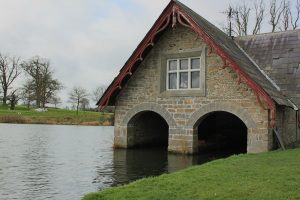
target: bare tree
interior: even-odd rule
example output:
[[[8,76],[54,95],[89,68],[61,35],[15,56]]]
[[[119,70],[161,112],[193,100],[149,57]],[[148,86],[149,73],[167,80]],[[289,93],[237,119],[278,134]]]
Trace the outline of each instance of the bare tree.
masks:
[[[290,2],[286,0],[283,0],[283,8],[281,22],[281,26],[278,28],[281,30],[285,30],[285,31],[289,29],[291,15],[292,15],[290,7]]]
[[[56,94],[50,99],[49,98],[49,103],[54,105],[54,106],[56,109],[58,105],[62,103],[62,101],[60,97]]]
[[[88,98],[83,98],[81,102],[81,106],[80,104],[81,109],[85,111],[85,110],[89,108],[89,105],[90,103]]]
[[[50,66],[50,62],[46,59],[43,59],[39,57],[35,57],[26,62],[25,61],[22,65],[23,68],[29,77],[29,81],[32,88],[34,92],[34,98],[36,102],[36,106],[39,108],[41,107],[45,107],[45,104],[49,102],[49,100],[55,96],[56,92],[62,89],[62,85],[58,80],[53,78],[53,74],[54,74],[53,70]]]
[[[225,31],[231,36],[231,35],[244,36],[249,34],[250,25],[249,24],[250,17],[252,8],[244,1],[243,0],[243,4],[238,5],[234,7],[230,6],[223,13],[227,15],[227,25],[229,28],[225,27]],[[256,33],[260,31],[261,25],[263,19],[264,13],[264,5],[262,1],[263,0],[260,0],[260,4],[256,4],[255,6],[256,14],[256,19],[255,26],[253,32],[257,32]]]
[[[222,27],[223,30],[227,32],[231,37],[232,35],[239,36],[244,36],[249,34],[249,30],[251,29],[253,35],[260,33],[263,23],[265,17],[268,16],[268,23],[271,27],[271,31],[274,32],[280,30],[287,30],[291,29],[295,30],[299,27],[300,13],[300,0],[292,0],[294,1],[286,0],[268,0],[270,5],[267,12],[264,2],[267,0],[255,0],[252,7],[245,3],[246,1],[244,0],[242,4],[238,4],[232,8],[231,4],[223,13],[227,15],[227,22],[226,27]],[[254,10],[254,13],[251,11]]]
[[[227,26],[229,27],[225,27],[225,31],[228,32],[229,36],[237,35],[239,36],[243,35],[243,20],[242,15],[240,11],[241,9],[242,11],[242,7],[239,5],[235,7],[232,7],[230,4],[226,11],[222,12],[225,13],[227,16]]]
[[[23,85],[23,87],[21,89],[21,98],[26,105],[27,105],[27,108],[29,111],[31,103],[34,99],[34,92],[33,88],[34,88],[31,82],[32,81],[26,81]]]
[[[20,99],[21,99],[21,97],[20,93],[18,89],[14,89],[16,90],[13,90],[10,94],[8,99],[10,103],[10,110],[15,110],[15,107]]]
[[[89,96],[87,90],[81,87],[74,87],[69,94],[69,102],[73,104],[75,107],[76,105],[76,112],[78,116],[78,112],[80,104]]]
[[[233,16],[233,9],[231,5],[230,4],[226,10],[221,13],[226,14],[227,18],[227,23],[222,29],[231,37],[233,34],[232,26]]]
[[[93,89],[92,96],[92,100],[96,102],[100,99],[104,92],[105,92],[106,86],[101,86],[97,87],[94,91]]]
[[[233,27],[232,25],[233,29],[232,30],[235,35],[242,36],[242,20],[239,12],[238,11],[239,8],[237,7],[235,8],[234,8],[232,12],[233,12]]]
[[[237,6],[233,8],[230,6],[229,5],[228,12],[229,10],[228,14],[232,15],[232,17],[230,16],[229,15],[227,16],[231,18],[229,19],[234,21],[232,21],[232,32],[239,36],[248,35],[248,29],[249,23],[248,25],[249,20],[250,10],[251,10],[249,6],[248,6],[244,1],[242,5],[237,5]]]
[[[283,7],[283,2],[282,0],[279,4],[277,0],[270,0],[270,10],[269,8],[270,19],[269,23],[271,26],[272,27],[271,31],[274,32],[275,32],[278,27],[279,21],[282,14],[284,10],[283,8],[284,6]]]
[[[296,9],[295,14],[295,18],[294,18],[292,13],[291,10],[290,8],[290,22],[293,30],[297,29],[298,27],[298,23],[300,16],[300,0],[297,0],[295,8]]]
[[[252,33],[254,35],[260,33],[261,29],[261,25],[264,17],[265,8],[264,4],[262,0],[258,1],[260,2],[256,1],[254,4],[255,14],[255,23]]]
[[[20,74],[20,59],[16,57],[11,57],[3,55],[0,52],[0,81],[3,94],[3,97],[2,102],[5,106],[7,102],[7,99],[8,91],[12,84]]]
[[[251,9],[246,4],[244,0],[243,6],[242,4],[238,9],[239,14],[240,13],[242,24],[241,28],[243,36],[244,35],[248,35],[249,18],[250,12]]]

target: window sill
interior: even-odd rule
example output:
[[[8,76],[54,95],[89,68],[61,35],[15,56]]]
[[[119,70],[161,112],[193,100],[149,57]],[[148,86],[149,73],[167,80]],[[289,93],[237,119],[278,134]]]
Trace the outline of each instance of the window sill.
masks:
[[[205,91],[198,89],[200,90],[194,89],[192,90],[168,90],[161,92],[159,96],[162,97],[186,97],[191,96],[193,97],[198,96],[200,97],[205,96]]]

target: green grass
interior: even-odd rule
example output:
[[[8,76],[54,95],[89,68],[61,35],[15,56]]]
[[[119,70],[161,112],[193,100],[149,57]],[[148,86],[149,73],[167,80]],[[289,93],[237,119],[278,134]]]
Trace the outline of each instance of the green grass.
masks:
[[[167,174],[156,177],[143,179],[124,186],[112,188],[101,192],[89,194],[84,197],[84,200],[99,200],[106,199],[117,200],[128,199],[132,200],[137,199],[144,199],[155,200],[159,199],[186,200],[202,199],[231,200],[235,199],[240,200],[289,200],[300,199],[300,149],[270,152],[259,154],[253,154],[234,156],[224,159],[217,160],[200,166],[194,166],[184,170],[171,174]]]
[[[28,110],[26,106],[17,106],[15,110],[11,110],[4,106],[0,106],[0,122],[7,123],[19,123],[42,124],[70,124],[93,125],[112,125],[113,119],[113,114],[109,113],[105,113],[86,111],[79,111],[78,116],[75,111],[71,110],[61,109],[49,108],[47,112],[38,112],[33,109]]]

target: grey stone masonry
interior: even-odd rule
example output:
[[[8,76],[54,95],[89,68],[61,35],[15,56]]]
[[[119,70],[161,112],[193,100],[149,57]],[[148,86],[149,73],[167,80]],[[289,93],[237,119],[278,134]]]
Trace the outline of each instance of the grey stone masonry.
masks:
[[[129,130],[130,129],[129,122],[134,116],[143,111],[152,111],[158,114],[165,119],[169,127],[169,132],[168,147],[169,151],[183,153],[196,153],[198,149],[198,125],[202,118],[207,114],[216,111],[225,111],[233,114],[243,121],[247,128],[247,152],[252,153],[267,151],[272,148],[273,142],[272,134],[268,126],[269,111],[262,108],[257,101],[256,97],[250,89],[244,83],[238,84],[238,76],[229,68],[223,68],[223,61],[219,56],[213,53],[209,55],[206,51],[206,44],[197,34],[186,28],[178,25],[175,29],[168,29],[161,37],[117,97],[115,115],[115,145],[119,147],[127,148],[133,145],[128,142],[130,137]],[[201,57],[201,71],[202,87],[199,91],[195,90],[175,91],[170,91],[166,89],[166,58],[177,58],[192,57],[194,56]]]

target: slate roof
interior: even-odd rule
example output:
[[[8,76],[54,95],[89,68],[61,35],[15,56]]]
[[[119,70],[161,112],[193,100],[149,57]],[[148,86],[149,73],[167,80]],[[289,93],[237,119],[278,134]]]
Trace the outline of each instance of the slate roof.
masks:
[[[214,41],[215,41],[222,50],[224,52],[229,55],[234,62],[257,84],[279,105],[284,105],[292,107],[292,105],[284,95],[279,91],[276,88],[257,67],[249,58],[243,50],[241,50],[234,40],[208,21],[183,4],[176,0],[172,0],[164,11],[165,12],[167,8],[173,4],[173,3],[179,6],[185,13],[191,17],[194,22],[196,22],[199,27]],[[121,74],[121,72],[125,69],[126,65],[132,58],[131,56],[121,70],[119,74],[110,85],[104,94],[98,102],[97,105],[102,106],[101,104],[107,99],[116,99],[108,97],[109,94],[111,94],[110,91],[115,91],[113,87],[114,83]],[[135,51],[140,47],[144,40],[146,40],[149,33],[152,29],[152,27],[148,33],[140,44]],[[113,102],[109,102],[109,105],[115,104]],[[117,92],[114,96],[115,96],[120,92]],[[109,101],[115,101],[111,100]]]
[[[239,37],[235,39],[238,43],[254,60],[276,83],[280,87],[282,92],[294,101],[300,107],[300,29],[295,30],[273,33],[269,33],[249,36]]]

